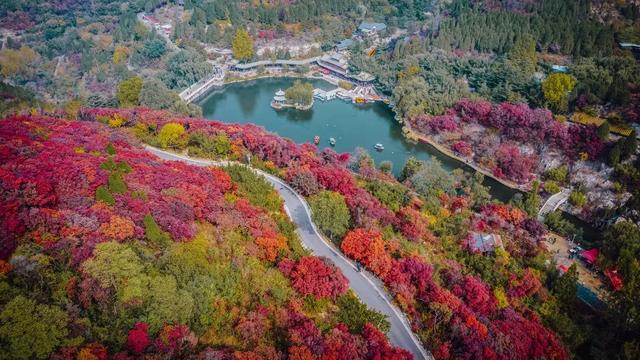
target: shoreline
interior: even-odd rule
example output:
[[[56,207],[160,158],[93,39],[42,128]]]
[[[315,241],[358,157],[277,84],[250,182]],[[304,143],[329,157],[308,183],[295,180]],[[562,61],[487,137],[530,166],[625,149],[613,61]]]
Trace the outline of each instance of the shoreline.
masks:
[[[483,168],[477,164],[468,161],[456,155],[448,149],[434,141],[427,136],[420,134],[415,131],[406,123],[400,123],[397,118],[397,113],[395,119],[408,131],[403,131],[403,135],[405,139],[410,140],[414,139],[426,143],[431,146],[443,155],[459,162],[477,171],[503,185],[513,190],[517,191],[526,192],[530,191],[529,187],[519,185],[508,180],[499,178],[486,169]],[[266,79],[291,78],[302,79],[321,80],[333,85],[337,84],[322,76],[318,77],[314,76],[301,75],[297,73],[287,73],[283,74],[266,74],[248,78],[240,78],[225,82],[218,88],[222,88],[227,85],[255,80]],[[208,91],[200,97],[208,96]],[[395,111],[392,106],[389,106],[390,110]],[[200,99],[193,99],[195,101]]]
[[[489,177],[503,185],[517,191],[527,192],[531,189],[524,185],[519,185],[511,181],[497,177],[488,170],[473,162],[460,157],[444,146],[435,141],[428,136],[419,133],[414,130],[407,124],[405,124],[402,129],[407,129],[402,133],[407,139],[420,141],[426,143],[434,148],[442,154],[459,162],[463,163],[467,166],[481,173],[485,176]]]

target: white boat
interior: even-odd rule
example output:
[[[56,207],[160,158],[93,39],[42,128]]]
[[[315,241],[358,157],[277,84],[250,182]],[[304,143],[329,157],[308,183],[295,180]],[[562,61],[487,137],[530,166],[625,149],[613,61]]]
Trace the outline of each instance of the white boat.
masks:
[[[336,139],[332,137],[329,140],[329,142],[331,146],[335,146],[336,143]]]
[[[378,143],[374,145],[374,148],[379,151],[383,151],[384,150],[384,146],[380,143]]]

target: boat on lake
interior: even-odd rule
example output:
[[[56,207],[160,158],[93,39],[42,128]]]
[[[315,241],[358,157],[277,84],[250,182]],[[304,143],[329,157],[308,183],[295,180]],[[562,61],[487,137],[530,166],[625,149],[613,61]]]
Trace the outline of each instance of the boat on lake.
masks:
[[[336,139],[332,137],[329,139],[329,143],[331,146],[335,146],[336,142]]]
[[[314,144],[318,145],[320,141],[320,137],[316,135],[314,138]]]
[[[384,150],[384,146],[380,143],[378,143],[374,145],[374,148],[379,151],[383,151]]]

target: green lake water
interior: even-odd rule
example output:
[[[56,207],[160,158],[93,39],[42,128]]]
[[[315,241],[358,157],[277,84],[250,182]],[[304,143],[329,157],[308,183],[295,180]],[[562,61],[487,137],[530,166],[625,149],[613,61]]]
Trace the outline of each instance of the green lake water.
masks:
[[[474,171],[463,163],[445,156],[429,145],[407,141],[403,136],[400,125],[394,119],[394,114],[388,106],[382,103],[356,105],[339,99],[323,102],[317,100],[310,111],[300,111],[291,109],[275,110],[269,106],[276,90],[284,90],[292,85],[294,79],[262,79],[253,81],[231,84],[211,92],[199,102],[205,118],[231,123],[253,123],[261,126],[270,131],[299,143],[313,142],[314,135],[321,137],[319,147],[329,147],[328,141],[330,137],[335,138],[337,142],[334,148],[337,152],[352,152],[359,146],[368,151],[378,165],[383,160],[392,161],[394,173],[398,174],[409,157],[413,157],[424,160],[434,157],[440,160],[447,170],[459,168],[469,171]],[[507,201],[517,192],[487,177],[484,184],[489,186],[494,197],[502,201]],[[328,90],[336,87],[323,81],[312,81],[314,87]],[[381,152],[376,151],[373,146],[377,143],[384,144],[385,150]]]

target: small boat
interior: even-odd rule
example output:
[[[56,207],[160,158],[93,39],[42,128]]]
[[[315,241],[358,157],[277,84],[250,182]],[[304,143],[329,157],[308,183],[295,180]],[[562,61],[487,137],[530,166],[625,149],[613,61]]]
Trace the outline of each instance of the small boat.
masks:
[[[384,146],[382,144],[378,143],[374,145],[374,148],[379,151],[383,151],[384,150]]]
[[[316,135],[314,138],[314,144],[318,145],[320,141],[320,137]]]
[[[329,144],[332,146],[335,146],[336,142],[335,138],[331,137],[329,140]]]

